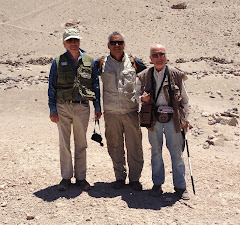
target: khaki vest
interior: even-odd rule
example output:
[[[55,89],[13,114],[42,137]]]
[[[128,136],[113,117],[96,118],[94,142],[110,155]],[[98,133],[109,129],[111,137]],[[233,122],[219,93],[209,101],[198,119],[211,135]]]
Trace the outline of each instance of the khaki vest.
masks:
[[[57,99],[61,100],[62,101],[67,101],[76,100],[78,96],[78,92],[84,100],[93,100],[97,97],[95,97],[95,93],[93,92],[92,81],[92,58],[84,54],[81,59],[78,66],[77,72],[77,76],[76,77],[75,72],[71,65],[70,61],[66,55],[66,53],[63,54],[56,58],[57,66],[58,77],[57,82]]]
[[[185,116],[185,112],[181,104],[182,97],[181,96],[182,84],[182,80],[184,76],[183,72],[180,71],[172,67],[165,66],[167,70],[168,68],[170,75],[170,80],[171,88],[173,92],[172,106],[174,110],[173,118],[175,127],[177,133],[181,131],[181,127],[186,123]],[[151,91],[156,89],[156,84],[154,81],[154,89],[152,86],[152,79],[154,67],[150,67],[152,68],[147,69],[142,72],[138,74],[138,76],[141,82],[141,90],[142,92],[146,91],[151,93]],[[170,99],[168,91],[168,86],[163,86],[165,96],[169,103],[170,105]],[[153,113],[153,122],[151,127],[150,130],[152,130],[155,123],[156,122],[155,113]],[[152,98],[150,103],[154,104],[154,100]]]
[[[139,105],[135,100],[136,84],[136,71],[132,64],[131,60],[125,52],[125,54],[122,61],[117,61],[109,55],[103,61],[101,78],[103,83],[103,102],[104,112],[109,113],[123,114],[138,111]]]

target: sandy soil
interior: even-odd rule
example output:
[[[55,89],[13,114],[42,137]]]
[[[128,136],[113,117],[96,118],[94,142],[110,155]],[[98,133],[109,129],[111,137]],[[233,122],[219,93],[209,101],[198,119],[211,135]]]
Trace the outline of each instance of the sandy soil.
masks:
[[[28,0],[14,1],[1,1],[0,18],[0,50],[0,205],[0,224],[108,224],[120,225],[145,224],[149,225],[162,224],[225,224],[239,224],[240,206],[240,169],[240,132],[239,128],[240,92],[240,61],[239,57],[240,47],[240,4],[238,0],[213,0],[185,0],[187,9],[174,9],[170,7],[182,2],[177,0],[159,1],[155,0],[147,1],[142,0],[124,1],[105,0],[97,1],[67,1],[57,0],[53,2]],[[47,101],[48,75],[51,59],[64,51],[61,40],[64,27],[78,27],[82,35],[81,47],[95,58],[107,54],[107,36],[111,31],[118,30],[124,33],[126,38],[126,52],[136,55],[149,65],[149,46],[154,43],[161,43],[167,47],[169,63],[185,71],[188,76],[186,83],[190,98],[190,122],[191,128],[188,133],[188,138],[196,195],[193,194],[188,163],[187,151],[184,152],[187,184],[191,199],[187,201],[177,199],[173,189],[170,156],[164,146],[164,156],[166,168],[166,181],[163,186],[164,196],[156,198],[149,196],[149,190],[152,186],[151,175],[150,148],[147,136],[147,130],[143,128],[144,166],[141,179],[144,191],[135,193],[128,186],[120,191],[110,188],[114,178],[111,160],[107,152],[105,138],[103,147],[90,139],[94,126],[93,109],[88,130],[88,169],[87,178],[93,188],[89,193],[82,192],[73,184],[67,192],[58,192],[57,188],[60,178],[58,143],[58,134],[56,125],[50,122]],[[104,118],[100,120],[102,133],[104,134]]]

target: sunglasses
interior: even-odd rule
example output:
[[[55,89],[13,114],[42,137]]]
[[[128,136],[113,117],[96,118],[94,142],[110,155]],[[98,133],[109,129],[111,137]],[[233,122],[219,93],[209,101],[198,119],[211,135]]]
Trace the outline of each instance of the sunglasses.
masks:
[[[123,45],[124,43],[124,41],[109,41],[110,45],[118,45],[116,44],[120,45]]]
[[[152,54],[152,58],[158,58],[159,55],[160,58],[165,57],[166,53],[159,52],[161,53],[156,53]]]

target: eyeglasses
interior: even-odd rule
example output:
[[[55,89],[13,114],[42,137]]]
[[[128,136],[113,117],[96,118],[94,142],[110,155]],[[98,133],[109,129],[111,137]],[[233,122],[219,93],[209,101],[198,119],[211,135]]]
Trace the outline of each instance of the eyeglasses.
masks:
[[[158,58],[159,55],[160,58],[165,57],[166,53],[159,52],[161,53],[156,53],[152,54],[152,58]]]
[[[120,45],[123,45],[124,43],[124,41],[109,41],[110,45],[118,45],[116,44]]]

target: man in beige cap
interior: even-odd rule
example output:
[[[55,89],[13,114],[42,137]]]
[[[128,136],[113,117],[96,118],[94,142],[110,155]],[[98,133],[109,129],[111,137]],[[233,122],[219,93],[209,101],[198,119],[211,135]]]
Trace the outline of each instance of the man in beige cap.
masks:
[[[78,30],[70,28],[63,33],[63,44],[67,51],[53,60],[49,76],[48,103],[50,110],[50,118],[52,122],[57,123],[59,134],[60,157],[60,161],[62,180],[58,186],[58,190],[65,191],[69,188],[73,175],[76,179],[76,183],[83,191],[89,191],[91,188],[90,184],[86,181],[86,150],[87,146],[86,135],[90,113],[89,100],[93,101],[93,103],[95,110],[95,120],[97,120],[101,117],[100,94],[98,74],[94,60],[83,51],[80,47],[80,40],[81,38]],[[70,145],[71,127],[73,127],[74,141],[75,150],[74,155],[74,165],[73,167]]]

